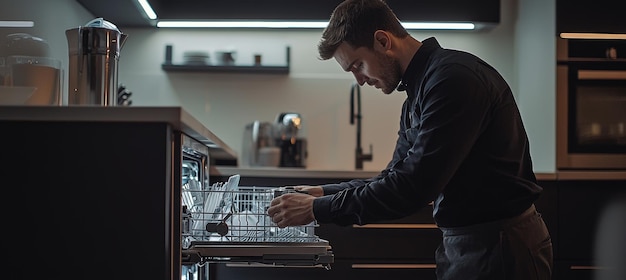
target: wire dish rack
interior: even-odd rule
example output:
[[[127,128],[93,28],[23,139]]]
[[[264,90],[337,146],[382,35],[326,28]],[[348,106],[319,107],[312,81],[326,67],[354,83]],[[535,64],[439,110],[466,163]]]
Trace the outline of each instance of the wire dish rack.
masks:
[[[199,263],[212,262],[242,262],[278,266],[320,266],[329,269],[334,258],[329,243],[315,235],[314,230],[318,225],[314,222],[309,225],[280,228],[270,220],[267,211],[273,198],[289,192],[294,192],[293,188],[247,187],[238,187],[239,175],[233,175],[226,183],[217,182],[204,191],[191,180],[182,186],[182,206],[183,204],[182,233],[183,262]]]

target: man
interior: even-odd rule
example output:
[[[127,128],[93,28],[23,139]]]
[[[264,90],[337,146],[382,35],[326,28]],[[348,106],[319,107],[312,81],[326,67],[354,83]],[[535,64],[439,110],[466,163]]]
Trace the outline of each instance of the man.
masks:
[[[346,0],[336,7],[318,45],[320,57],[325,60],[334,58],[344,70],[353,74],[360,85],[369,84],[390,95],[394,90],[406,91],[395,152],[387,168],[374,178],[320,186],[296,186],[298,190],[309,194],[295,193],[285,194],[274,199],[268,213],[276,224],[281,227],[307,224],[315,220],[319,223],[334,223],[340,225],[363,224],[408,216],[433,201],[433,217],[443,234],[442,242],[436,253],[437,279],[551,279],[552,247],[550,236],[540,214],[535,210],[534,203],[542,191],[533,173],[527,136],[511,90],[496,70],[472,54],[442,48],[434,37],[421,42],[410,36],[387,5],[382,0]]]

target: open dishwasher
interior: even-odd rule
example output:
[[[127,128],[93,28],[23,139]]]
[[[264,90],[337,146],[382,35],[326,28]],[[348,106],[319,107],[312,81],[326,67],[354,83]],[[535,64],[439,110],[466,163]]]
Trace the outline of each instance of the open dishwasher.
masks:
[[[288,187],[275,188],[267,187],[247,187],[239,186],[239,175],[233,175],[225,182],[218,182],[203,188],[198,180],[183,180],[181,196],[182,202],[182,262],[184,266],[201,266],[206,263],[231,263],[269,266],[304,267],[318,267],[329,269],[334,260],[329,242],[315,235],[314,230],[317,225],[315,222],[302,226],[280,228],[272,222],[267,213],[271,200],[275,197],[294,190]]]

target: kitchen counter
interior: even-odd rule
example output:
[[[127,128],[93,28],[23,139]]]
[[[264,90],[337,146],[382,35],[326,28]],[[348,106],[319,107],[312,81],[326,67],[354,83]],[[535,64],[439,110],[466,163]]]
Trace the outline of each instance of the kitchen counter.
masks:
[[[213,166],[210,171],[210,175],[220,175],[229,176],[235,174],[247,177],[268,177],[291,178],[331,178],[342,179],[365,178],[369,178],[377,175],[380,172],[374,171],[346,170],[314,170],[302,168],[287,168],[265,167],[241,167],[219,166]]]
[[[210,173],[213,175],[220,175],[227,176],[237,174],[247,177],[267,177],[290,178],[333,178],[340,179],[369,178],[375,176],[380,172],[376,171],[346,170],[313,170],[302,168],[285,168],[263,167],[242,167],[220,166],[212,166]],[[544,181],[567,180],[626,180],[626,170],[619,170],[617,171],[559,171],[555,173],[536,173],[537,179]]]
[[[184,133],[209,147],[210,156],[215,159],[236,160],[237,156],[233,150],[196,119],[180,107],[111,107],[89,106],[0,106],[0,121],[8,120],[11,121],[59,121],[92,122],[164,122],[172,125],[173,129],[182,131]]]

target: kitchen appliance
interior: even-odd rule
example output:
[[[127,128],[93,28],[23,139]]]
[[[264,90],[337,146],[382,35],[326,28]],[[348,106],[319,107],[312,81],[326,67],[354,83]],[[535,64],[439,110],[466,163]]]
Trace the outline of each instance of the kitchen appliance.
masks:
[[[576,169],[591,169],[622,170],[626,168],[626,40],[557,39],[557,104],[556,113],[557,127],[557,169],[563,170]]]
[[[303,138],[291,138],[289,139],[278,139],[278,144],[280,148],[280,160],[279,167],[295,167],[302,168],[306,167],[307,151],[307,140]]]
[[[239,186],[240,175],[230,176],[226,182],[214,182],[209,185],[209,155],[207,146],[183,134],[182,149],[181,212],[181,245],[182,249],[181,264],[181,277],[186,280],[199,279],[208,279],[208,263],[236,263],[241,265],[296,266],[320,267],[329,269],[334,260],[329,242],[319,238],[314,234],[315,223],[302,226],[280,228],[269,218],[267,211],[273,198],[296,190],[289,187],[267,187]],[[270,126],[263,127],[261,122],[255,122],[261,130]],[[266,139],[272,139],[268,129]]]
[[[242,152],[242,165],[255,167],[260,166],[266,166],[277,167],[278,165],[274,160],[270,160],[269,157],[274,157],[275,153],[280,152],[275,142],[275,126],[273,123],[256,120],[256,121],[246,125],[244,132]]]
[[[207,263],[231,263],[279,266],[300,266],[321,267],[329,269],[334,260],[328,241],[321,239],[315,235],[314,230],[317,225],[315,222],[305,225],[280,228],[272,222],[266,211],[272,199],[286,193],[295,192],[294,188],[286,187],[274,188],[270,187],[238,186],[239,175],[233,175],[225,182],[216,182],[202,189],[186,190],[183,184],[183,220],[182,233],[183,255],[182,262],[186,265],[195,265]]]
[[[97,18],[80,27],[66,30],[69,53],[69,80],[68,105],[87,105],[114,106],[118,104],[117,96],[118,86],[117,82],[118,74],[118,62],[121,50],[127,38],[114,24],[101,18]]]
[[[306,167],[307,149],[307,140],[301,136],[299,132],[302,127],[302,116],[298,113],[288,112],[278,114],[276,121],[276,137],[275,141],[277,146],[280,147],[280,167]]]

